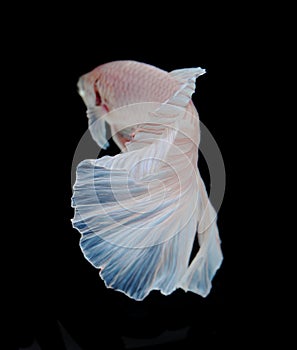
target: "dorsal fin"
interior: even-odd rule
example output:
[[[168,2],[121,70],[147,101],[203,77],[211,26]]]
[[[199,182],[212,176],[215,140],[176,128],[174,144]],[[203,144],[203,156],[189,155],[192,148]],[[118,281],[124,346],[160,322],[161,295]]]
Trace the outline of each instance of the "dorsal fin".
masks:
[[[169,71],[169,75],[173,77],[177,80],[182,83],[186,83],[188,80],[193,78],[193,77],[197,78],[200,74],[201,75],[205,74],[206,70],[199,67],[195,68],[187,68],[174,70],[170,72]]]
[[[197,67],[199,68],[190,68],[175,70],[168,74],[177,80],[180,84],[180,88],[153,113],[155,116],[162,117],[171,117],[171,118],[177,114],[177,110],[176,107],[185,108],[188,104],[195,90],[195,82],[198,77],[206,72],[203,68]]]

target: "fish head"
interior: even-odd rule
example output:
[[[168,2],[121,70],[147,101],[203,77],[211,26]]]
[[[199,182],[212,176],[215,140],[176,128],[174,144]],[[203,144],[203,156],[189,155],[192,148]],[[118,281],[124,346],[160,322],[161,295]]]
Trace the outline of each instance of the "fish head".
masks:
[[[109,84],[107,80],[106,74],[102,68],[102,65],[90,72],[80,77],[77,85],[79,94],[83,100],[85,104],[88,109],[96,109],[97,114],[103,115],[108,112],[112,108],[112,104],[110,100],[111,92],[108,88]]]

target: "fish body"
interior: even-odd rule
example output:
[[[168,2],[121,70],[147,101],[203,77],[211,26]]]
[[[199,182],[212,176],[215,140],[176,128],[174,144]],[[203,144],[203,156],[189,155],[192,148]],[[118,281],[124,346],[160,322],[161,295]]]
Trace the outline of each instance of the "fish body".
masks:
[[[142,300],[154,289],[159,290],[166,296],[178,288],[205,296],[210,292],[212,279],[222,260],[219,235],[216,223],[216,213],[210,203],[197,166],[200,137],[199,118],[191,97],[195,89],[195,79],[205,73],[201,68],[184,69],[167,72],[147,64],[133,61],[117,61],[104,64],[80,78],[78,84],[79,92],[87,107],[87,113],[91,135],[101,148],[108,147],[106,124],[110,127],[113,139],[121,149],[121,153],[113,157],[106,156],[95,160],[86,160],[80,163],[77,169],[77,176],[72,199],[72,205],[75,209],[73,225],[81,234],[80,246],[87,260],[100,270],[100,275],[107,287],[121,291],[133,299]],[[194,240],[198,234],[199,251],[190,263],[190,257]]]

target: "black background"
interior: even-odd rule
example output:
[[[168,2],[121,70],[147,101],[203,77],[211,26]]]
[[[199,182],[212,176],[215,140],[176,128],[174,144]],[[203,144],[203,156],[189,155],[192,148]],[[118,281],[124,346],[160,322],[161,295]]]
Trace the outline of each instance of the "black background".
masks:
[[[120,16],[121,10],[117,9],[117,20],[107,11],[90,17],[90,11],[73,18],[68,12],[55,11],[47,17],[36,18],[24,33],[20,27],[13,43],[16,78],[14,82],[12,109],[20,118],[10,121],[18,146],[17,167],[22,173],[13,174],[20,185],[16,194],[21,207],[12,225],[13,231],[18,233],[17,253],[9,260],[10,274],[8,307],[9,311],[9,344],[14,348],[29,346],[36,340],[42,349],[64,349],[61,326],[82,349],[123,349],[123,336],[135,339],[156,338],[167,330],[176,331],[187,328],[187,335],[184,339],[173,341],[181,350],[221,344],[238,347],[254,338],[257,331],[256,323],[247,322],[256,276],[250,272],[252,262],[245,259],[248,246],[246,238],[250,233],[247,221],[242,225],[242,213],[248,190],[245,185],[248,171],[245,166],[247,151],[245,142],[247,122],[249,116],[247,88],[250,78],[246,70],[247,60],[250,66],[255,58],[255,49],[251,50],[248,21],[243,24],[241,15],[235,18],[225,9],[219,21],[210,14],[194,16],[189,9],[172,14],[153,12],[145,16]],[[199,79],[193,100],[199,112],[201,120],[208,128],[218,143],[225,162],[227,180],[225,198],[219,213],[218,223],[224,257],[223,265],[214,278],[212,291],[207,298],[178,290],[167,298],[154,291],[142,302],[134,302],[121,293],[106,289],[96,270],[84,259],[79,247],[79,233],[72,228],[70,220],[74,214],[70,205],[71,191],[71,162],[77,144],[87,127],[84,104],[77,92],[78,77],[105,62],[120,59],[131,59],[152,64],[168,71],[180,68],[200,66],[207,70],[207,74]],[[146,349],[170,349],[171,342]],[[206,181],[208,169],[201,163]]]

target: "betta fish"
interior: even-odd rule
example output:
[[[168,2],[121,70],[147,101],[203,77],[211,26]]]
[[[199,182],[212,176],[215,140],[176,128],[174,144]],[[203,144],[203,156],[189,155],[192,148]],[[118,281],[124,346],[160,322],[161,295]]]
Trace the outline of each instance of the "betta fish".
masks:
[[[134,61],[116,61],[103,64],[81,77],[78,82],[79,92],[86,106],[90,132],[95,142],[105,150],[108,146],[108,130],[121,151],[118,155],[84,160],[78,165],[73,190],[72,203],[75,213],[71,224],[81,233],[80,246],[86,259],[99,270],[99,274],[107,287],[119,291],[136,300],[142,300],[153,290],[158,290],[166,296],[179,288],[196,293],[204,297],[210,292],[212,280],[223,259],[220,240],[216,220],[216,212],[209,200],[205,186],[198,169],[198,150],[200,139],[200,130],[198,113],[191,99],[195,89],[196,78],[205,73],[205,69],[199,68],[180,69],[168,72],[147,64]],[[199,250],[191,261],[191,254],[196,236],[199,243]]]

